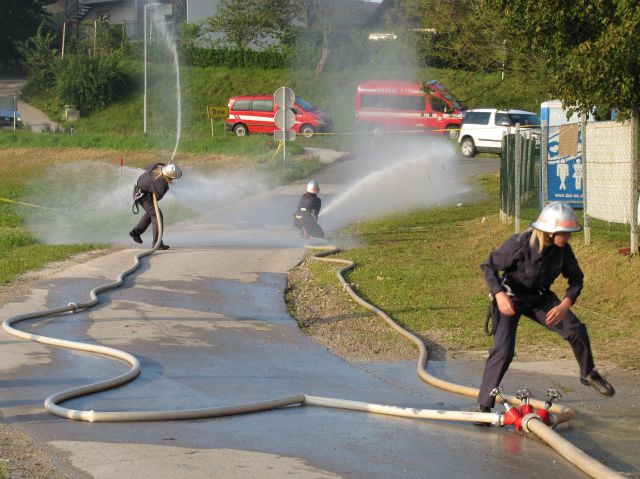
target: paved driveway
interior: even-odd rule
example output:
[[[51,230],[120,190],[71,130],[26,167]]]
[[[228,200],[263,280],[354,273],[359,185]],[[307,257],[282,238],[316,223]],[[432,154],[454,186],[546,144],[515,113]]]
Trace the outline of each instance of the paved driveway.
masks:
[[[207,407],[242,403],[301,393],[410,407],[467,410],[474,402],[419,383],[413,362],[351,364],[331,354],[300,331],[283,303],[287,272],[303,255],[302,245],[290,225],[290,215],[304,184],[299,182],[168,229],[167,239],[172,249],[154,254],[123,288],[102,296],[100,305],[91,311],[21,325],[40,334],[92,342],[127,350],[140,358],[144,370],[138,379],[124,387],[68,402],[70,407],[100,410],[141,410]],[[145,423],[79,423],[51,416],[41,407],[45,397],[65,388],[114,376],[126,368],[114,360],[29,343],[1,334],[0,339],[0,408],[4,421],[28,433],[56,459],[61,469],[72,477],[116,478],[333,478],[512,477],[521,473],[529,478],[584,477],[543,443],[503,430],[436,421],[418,421],[312,407],[292,407],[261,413],[217,419]],[[587,410],[576,422],[587,430],[563,428],[568,438],[610,466],[626,472],[638,470],[638,408],[630,388],[621,387],[613,401],[597,400],[583,388],[568,401]],[[67,269],[0,309],[1,316],[85,300],[89,288],[110,281],[130,265],[136,249],[126,249]],[[532,367],[514,365],[507,387],[579,386],[562,361]],[[432,362],[428,367],[441,377],[477,386],[483,362],[456,363]],[[344,188],[356,163],[351,159],[337,162],[319,176],[323,196],[328,199]],[[630,416],[621,421],[619,408],[626,406]],[[496,169],[496,162],[488,161],[486,169]]]
[[[53,121],[42,111],[18,99],[18,110],[21,114],[24,124],[29,126],[32,131],[42,131],[46,129],[51,129],[55,130],[59,125]],[[5,77],[0,79],[0,96],[19,96],[22,89],[26,83],[27,79],[20,77]]]

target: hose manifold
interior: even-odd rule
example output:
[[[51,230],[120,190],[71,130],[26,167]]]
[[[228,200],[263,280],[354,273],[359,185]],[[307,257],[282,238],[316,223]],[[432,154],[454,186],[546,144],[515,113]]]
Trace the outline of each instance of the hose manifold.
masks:
[[[531,433],[532,432],[528,426],[530,421],[533,419],[537,420],[542,422],[542,420],[538,415],[533,413],[530,413],[521,418],[521,426],[523,431],[527,433]]]

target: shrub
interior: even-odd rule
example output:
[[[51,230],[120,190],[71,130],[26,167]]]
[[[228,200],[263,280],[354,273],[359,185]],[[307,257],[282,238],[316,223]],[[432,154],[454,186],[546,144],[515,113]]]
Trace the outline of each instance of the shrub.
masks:
[[[107,56],[103,58],[93,58],[86,55],[68,54],[60,63],[60,67],[56,76],[56,93],[62,106],[66,104],[73,104],[84,114],[102,109],[121,95],[124,90],[126,78],[117,61],[113,56]]]

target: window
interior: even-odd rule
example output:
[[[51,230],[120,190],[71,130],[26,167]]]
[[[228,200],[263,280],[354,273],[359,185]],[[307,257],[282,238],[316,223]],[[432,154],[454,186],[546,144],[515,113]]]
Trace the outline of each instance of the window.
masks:
[[[253,102],[253,106],[252,110],[254,111],[269,112],[273,112],[273,101],[271,100],[254,100]]]
[[[233,111],[249,110],[250,108],[250,101],[248,100],[241,100],[235,102],[232,108]]]
[[[506,113],[496,113],[495,122],[496,125],[501,126],[513,126],[514,124],[512,120],[510,115]]]
[[[463,122],[465,124],[473,124],[488,125],[491,113],[489,112],[475,112],[471,111],[466,113]]]
[[[295,99],[295,103],[304,110],[307,111],[313,111],[317,109],[311,104],[302,98],[296,95]]]
[[[513,124],[520,123],[521,126],[540,126],[540,120],[537,115],[518,113],[511,113],[510,116]]]
[[[432,111],[436,112],[445,113],[449,113],[451,112],[451,108],[449,106],[442,98],[435,96],[431,95],[430,99],[432,110]]]
[[[377,95],[362,95],[360,103],[362,108],[371,108],[395,110],[418,111],[425,111],[425,96],[403,96]]]

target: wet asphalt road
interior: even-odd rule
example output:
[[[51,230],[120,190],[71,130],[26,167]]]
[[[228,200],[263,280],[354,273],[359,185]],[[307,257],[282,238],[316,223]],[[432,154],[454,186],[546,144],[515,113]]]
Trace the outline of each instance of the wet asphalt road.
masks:
[[[90,311],[21,325],[40,334],[103,344],[128,351],[141,359],[143,371],[138,379],[124,387],[68,402],[69,407],[103,410],[139,410],[191,408],[236,404],[300,393],[411,407],[460,410],[474,407],[472,400],[436,390],[419,382],[413,362],[349,364],[306,337],[288,315],[283,299],[287,271],[302,258],[303,246],[288,223],[304,183],[296,183],[171,228],[165,237],[172,249],[152,255],[121,289],[103,295],[99,306]],[[144,423],[79,423],[48,415],[41,405],[47,396],[66,388],[123,373],[125,366],[114,360],[25,342],[0,334],[0,408],[2,420],[30,434],[70,477],[187,478],[330,478],[511,477],[524,474],[527,478],[580,477],[585,476],[541,442],[508,431],[462,424],[402,419],[311,407],[292,407],[261,413],[205,420]],[[562,426],[563,435],[605,464],[637,478],[640,423],[635,383],[620,374],[609,374],[619,390],[614,400],[599,399],[578,384],[571,361],[512,365],[505,387],[538,390],[553,386],[575,390],[567,400],[581,411],[572,426]],[[68,268],[0,309],[3,318],[18,313],[85,300],[88,290],[112,280],[130,265],[136,249],[128,249]],[[483,361],[466,362],[433,362],[428,365],[439,377],[478,387]],[[324,199],[336,194],[352,173],[352,158],[336,162],[319,176]],[[497,160],[460,160],[466,174],[497,170]]]

